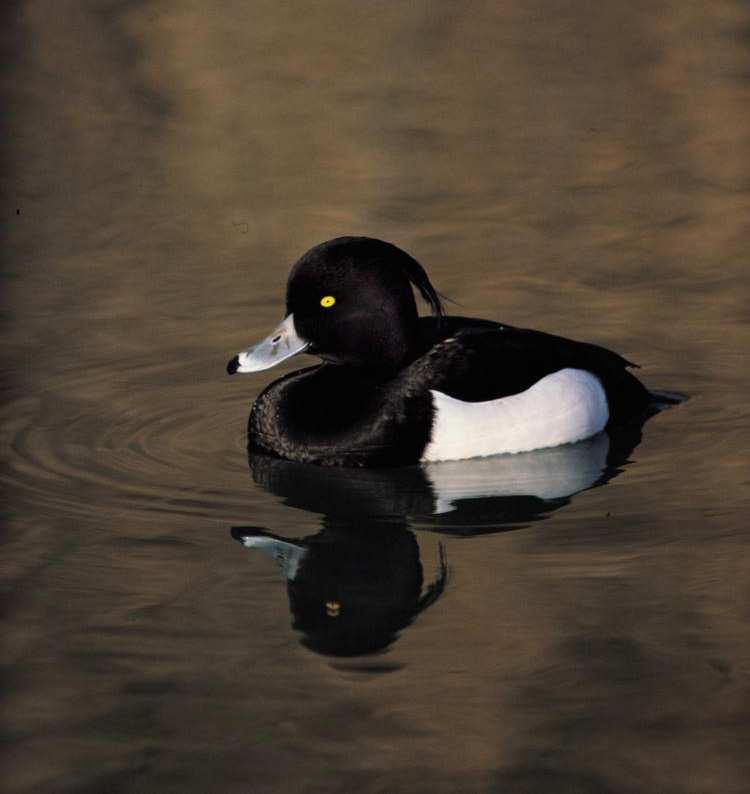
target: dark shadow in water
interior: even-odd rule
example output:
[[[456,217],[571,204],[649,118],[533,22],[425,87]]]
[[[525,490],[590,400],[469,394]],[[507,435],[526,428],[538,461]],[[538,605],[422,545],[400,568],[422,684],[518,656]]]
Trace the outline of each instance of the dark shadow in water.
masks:
[[[250,454],[249,465],[254,481],[283,500],[286,505],[325,516],[360,521],[364,517],[402,521],[407,518],[421,528],[452,535],[472,536],[518,529],[544,518],[552,512],[568,504],[576,493],[605,484],[618,475],[641,440],[641,428],[654,413],[624,427],[603,433],[578,443],[532,452],[397,468],[363,469],[335,468],[296,463],[263,455]]]
[[[354,656],[384,651],[421,612],[436,601],[444,591],[447,578],[446,556],[441,543],[439,569],[433,582],[423,592],[423,574],[418,543],[411,526],[451,535],[470,536],[520,529],[569,504],[573,495],[608,482],[620,473],[641,439],[641,429],[653,412],[626,427],[600,434],[581,443],[528,453],[392,469],[339,469],[297,463],[255,454],[248,457],[253,479],[288,505],[322,515],[322,532],[299,540],[274,535],[259,527],[233,527],[231,535],[245,546],[273,556],[286,578],[294,628],[303,634],[303,644],[317,652],[337,656]]]
[[[303,634],[303,644],[319,653],[337,656],[355,656],[374,653],[388,647],[397,637],[399,631],[410,624],[414,618],[437,600],[444,590],[447,576],[447,566],[442,545],[438,572],[434,580],[423,591],[423,572],[416,536],[404,526],[383,521],[366,520],[359,524],[325,518],[323,531],[300,540],[285,539],[254,527],[234,527],[231,535],[246,547],[257,549],[273,557],[279,564],[287,580],[287,587],[294,628]]]

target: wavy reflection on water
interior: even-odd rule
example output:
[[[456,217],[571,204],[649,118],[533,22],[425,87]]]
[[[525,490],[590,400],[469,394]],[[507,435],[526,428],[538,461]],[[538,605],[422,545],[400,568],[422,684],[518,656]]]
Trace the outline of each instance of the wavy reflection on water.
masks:
[[[616,432],[602,433],[583,442],[534,452],[392,469],[342,469],[307,465],[256,454],[248,456],[253,480],[282,499],[286,505],[322,515],[320,532],[303,538],[284,537],[256,526],[236,526],[230,534],[244,546],[274,558],[286,580],[293,627],[303,635],[303,645],[321,654],[336,656],[357,656],[383,651],[397,639],[398,633],[441,596],[446,586],[448,569],[445,548],[440,544],[440,562],[434,580],[423,590],[423,570],[414,527],[463,537],[519,529],[567,505],[577,493],[606,483],[619,474],[639,442],[646,417]]]
[[[285,539],[253,527],[234,527],[231,534],[246,547],[259,550],[277,560],[286,579],[294,629],[303,633],[303,643],[315,652],[336,656],[353,656],[375,653],[388,647],[397,638],[397,634],[440,597],[446,584],[447,566],[445,555],[441,552],[439,570],[423,591],[423,571],[416,536],[403,525],[367,520],[357,525],[330,520],[318,534],[298,540]]]

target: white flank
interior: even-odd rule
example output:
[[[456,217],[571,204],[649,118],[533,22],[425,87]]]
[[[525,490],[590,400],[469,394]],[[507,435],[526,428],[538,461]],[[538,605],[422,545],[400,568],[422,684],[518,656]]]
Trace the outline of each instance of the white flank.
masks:
[[[424,468],[435,496],[434,514],[440,514],[453,510],[455,501],[488,497],[519,496],[533,496],[546,500],[567,497],[592,486],[601,476],[605,469],[610,444],[607,433],[599,433],[589,439],[573,444],[564,445],[553,448],[510,455],[502,455],[467,460],[436,462]]]
[[[568,368],[546,376],[522,393],[486,402],[465,402],[431,389],[435,413],[430,441],[421,459],[426,462],[461,459],[527,451],[566,444],[587,438],[603,430],[609,418],[608,404],[604,390],[598,378],[585,370]]]

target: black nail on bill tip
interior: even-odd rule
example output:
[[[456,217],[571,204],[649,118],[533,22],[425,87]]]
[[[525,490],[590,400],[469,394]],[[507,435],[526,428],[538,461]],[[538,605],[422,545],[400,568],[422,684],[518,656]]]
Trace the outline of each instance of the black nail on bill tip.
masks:
[[[236,356],[230,360],[227,365],[227,372],[231,375],[235,373],[239,367],[239,360],[238,356]]]

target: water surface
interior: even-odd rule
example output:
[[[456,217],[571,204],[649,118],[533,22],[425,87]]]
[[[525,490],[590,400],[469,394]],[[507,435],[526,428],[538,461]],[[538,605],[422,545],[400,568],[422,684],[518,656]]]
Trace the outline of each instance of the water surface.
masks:
[[[747,533],[750,387],[747,270],[750,206],[748,11],[742,3],[635,3],[320,4],[119,2],[66,4],[35,0],[6,11],[11,58],[3,85],[8,110],[5,191],[3,479],[5,496],[4,783],[8,792],[643,792],[741,792],[747,789],[750,540]],[[638,362],[648,387],[691,397],[621,439],[598,437],[577,447],[508,459],[383,472],[329,472],[262,459],[249,468],[243,439],[250,402],[267,383],[296,364],[252,377],[225,377],[226,359],[279,322],[288,265],[313,244],[347,232],[390,239],[415,255],[460,312],[598,342]]]

